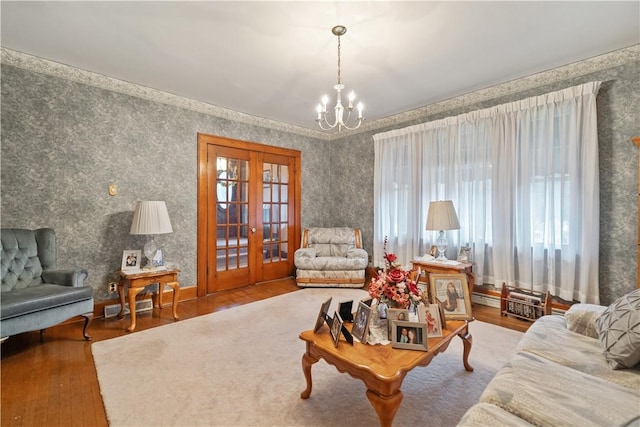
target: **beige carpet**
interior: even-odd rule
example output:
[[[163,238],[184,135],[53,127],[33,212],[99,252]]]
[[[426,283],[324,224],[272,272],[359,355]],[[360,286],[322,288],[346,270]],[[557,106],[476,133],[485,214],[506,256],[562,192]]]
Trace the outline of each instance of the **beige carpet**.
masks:
[[[333,296],[331,314],[339,301],[366,297],[365,291],[352,289],[305,289],[270,299],[92,344],[101,392],[110,424],[116,426],[378,426],[378,419],[366,396],[363,383],[339,372],[321,360],[312,367],[313,389],[310,399],[302,400],[299,395],[306,385],[301,368],[301,359],[306,345],[297,337],[302,330],[312,329],[321,303],[329,296]],[[394,426],[442,426],[455,425],[467,409],[476,402],[481,392],[500,366],[510,357],[522,333],[476,321],[469,326],[474,342],[469,361],[476,371],[466,372],[461,362],[462,342],[456,337],[445,354],[438,355],[429,366],[415,369],[408,374],[403,383],[404,399],[394,421]]]

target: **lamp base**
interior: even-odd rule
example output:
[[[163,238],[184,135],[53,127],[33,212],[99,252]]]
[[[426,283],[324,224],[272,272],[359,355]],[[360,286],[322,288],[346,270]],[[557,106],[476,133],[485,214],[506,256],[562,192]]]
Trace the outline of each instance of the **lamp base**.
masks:
[[[436,246],[438,250],[438,256],[435,261],[441,262],[448,261],[448,260],[445,255],[446,250],[448,246],[448,243],[444,230],[440,230],[439,233],[438,239],[436,241]]]

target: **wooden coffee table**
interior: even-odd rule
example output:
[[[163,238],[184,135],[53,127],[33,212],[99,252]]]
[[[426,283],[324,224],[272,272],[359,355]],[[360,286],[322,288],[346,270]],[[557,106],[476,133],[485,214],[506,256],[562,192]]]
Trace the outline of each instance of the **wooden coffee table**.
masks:
[[[474,371],[467,361],[472,345],[472,338],[469,332],[468,321],[447,321],[447,329],[443,330],[443,338],[428,338],[428,352],[392,348],[391,345],[368,345],[357,342],[352,346],[342,338],[337,349],[333,343],[326,323],[316,334],[311,330],[300,333],[300,339],[306,342],[306,351],[302,358],[302,368],[306,379],[307,387],[301,394],[302,399],[309,398],[312,388],[311,366],[322,358],[329,364],[335,366],[339,372],[347,373],[353,377],[362,380],[367,388],[366,395],[378,415],[381,427],[391,426],[395,415],[403,398],[400,388],[407,373],[417,366],[427,366],[436,355],[446,350],[454,337],[459,336],[463,342],[463,366],[468,371]]]

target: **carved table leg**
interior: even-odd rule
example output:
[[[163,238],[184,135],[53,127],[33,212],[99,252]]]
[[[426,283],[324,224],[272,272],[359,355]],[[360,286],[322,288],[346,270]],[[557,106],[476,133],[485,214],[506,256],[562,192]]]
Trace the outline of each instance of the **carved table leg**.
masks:
[[[391,427],[396,413],[403,399],[403,393],[399,390],[394,394],[390,396],[381,396],[375,392],[368,389],[366,392],[367,397],[378,415],[381,427]]]
[[[132,332],[135,330],[136,324],[136,296],[140,291],[144,289],[144,287],[138,288],[133,288],[130,286],[128,290],[128,298],[129,306],[131,321],[130,325],[127,329],[127,331]]]
[[[176,320],[180,319],[179,318],[177,313],[177,309],[179,297],[179,291],[180,289],[179,282],[175,281],[176,282],[169,282],[165,284],[169,286],[173,289],[173,305],[172,309],[173,317]]]
[[[310,396],[312,388],[312,384],[311,369],[312,365],[318,362],[319,358],[311,356],[309,353],[304,353],[302,359],[302,367],[306,382],[307,385],[305,390],[301,392],[301,398],[306,400]]]
[[[463,363],[466,371],[472,372],[474,369],[468,362],[468,357],[470,353],[472,345],[472,337],[468,330],[468,324],[467,328],[458,335],[462,339],[463,343]]]
[[[118,291],[121,308],[118,317],[119,321],[125,317],[125,297],[124,286],[124,282],[121,280],[118,284]]]

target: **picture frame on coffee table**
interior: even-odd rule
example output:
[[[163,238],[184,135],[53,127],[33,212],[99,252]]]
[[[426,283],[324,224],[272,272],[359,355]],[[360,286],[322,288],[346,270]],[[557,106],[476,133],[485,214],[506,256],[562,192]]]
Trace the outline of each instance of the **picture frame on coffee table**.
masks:
[[[409,309],[393,308],[387,309],[388,333],[388,337],[392,337],[392,323],[394,320],[401,321],[409,321]]]
[[[466,274],[438,274],[432,273],[430,276],[430,284],[432,303],[440,302],[444,309],[444,315],[446,320],[473,320],[471,305],[471,301]]]
[[[425,307],[425,322],[427,326],[427,335],[429,338],[434,337],[443,337],[443,330],[439,304],[430,304]]]
[[[343,325],[343,321],[338,312],[335,310],[333,319],[330,330],[330,334],[335,347],[338,347]]]
[[[362,301],[360,301],[357,309],[355,318],[352,330],[352,335],[359,340],[362,344],[366,344],[368,332],[368,328],[369,320],[371,312],[371,307],[367,305]]]
[[[393,320],[391,323],[392,327],[391,344],[393,348],[423,351],[428,351],[427,326],[425,323]]]
[[[332,297],[330,297],[321,305],[320,309],[315,325],[314,329],[314,333],[316,333],[322,326],[326,320],[328,315],[328,311],[330,304],[332,300]]]

